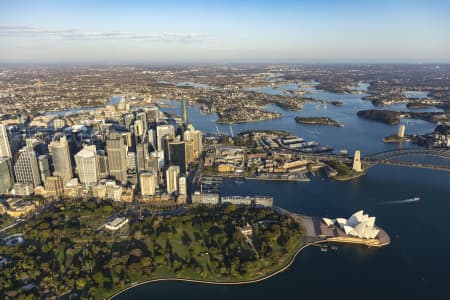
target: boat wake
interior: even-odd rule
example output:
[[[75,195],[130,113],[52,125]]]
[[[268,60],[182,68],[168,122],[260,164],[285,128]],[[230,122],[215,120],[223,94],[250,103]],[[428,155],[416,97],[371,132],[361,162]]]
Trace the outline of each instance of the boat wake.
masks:
[[[376,205],[385,205],[396,204],[400,204],[411,203],[420,201],[420,199],[419,197],[415,197],[413,198],[402,200],[388,201],[379,203]]]

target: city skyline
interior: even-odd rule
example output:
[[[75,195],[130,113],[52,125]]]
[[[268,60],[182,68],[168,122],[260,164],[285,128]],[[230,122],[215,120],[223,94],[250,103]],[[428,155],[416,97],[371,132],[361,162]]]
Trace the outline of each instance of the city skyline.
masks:
[[[284,0],[261,3],[250,1],[243,3],[233,1],[225,3],[218,1],[175,1],[146,3],[142,0],[123,3],[116,1],[76,2],[34,1],[4,1],[0,6],[0,63],[180,63],[303,62],[307,63],[358,62],[379,63],[400,62],[409,63],[450,62],[450,4],[437,1],[378,1],[374,3],[359,3],[355,1],[315,1],[311,3]]]

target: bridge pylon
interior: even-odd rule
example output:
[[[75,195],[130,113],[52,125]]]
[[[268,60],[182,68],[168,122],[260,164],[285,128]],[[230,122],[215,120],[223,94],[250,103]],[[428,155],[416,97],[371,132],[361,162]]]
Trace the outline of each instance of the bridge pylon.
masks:
[[[361,154],[359,150],[356,150],[354,154],[353,164],[352,168],[354,171],[361,172],[363,171],[361,161]]]

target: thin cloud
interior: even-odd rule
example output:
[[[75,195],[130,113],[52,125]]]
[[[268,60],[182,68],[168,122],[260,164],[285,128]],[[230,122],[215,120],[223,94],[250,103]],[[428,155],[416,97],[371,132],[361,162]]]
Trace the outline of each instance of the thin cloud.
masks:
[[[81,40],[139,40],[165,42],[199,42],[210,38],[209,35],[193,33],[149,33],[127,32],[116,31],[104,32],[89,32],[76,29],[71,29],[51,30],[28,26],[0,26],[0,36],[17,37],[48,39],[56,38],[60,39]]]

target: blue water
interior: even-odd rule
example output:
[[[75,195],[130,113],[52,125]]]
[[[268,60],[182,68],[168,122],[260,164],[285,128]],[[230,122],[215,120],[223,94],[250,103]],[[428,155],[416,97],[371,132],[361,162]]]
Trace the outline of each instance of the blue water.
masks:
[[[412,145],[385,144],[381,141],[385,136],[397,132],[399,125],[389,125],[358,118],[355,114],[360,110],[376,108],[370,102],[360,99],[366,94],[338,94],[317,90],[313,88],[307,88],[311,93],[304,96],[322,100],[342,101],[345,105],[335,106],[330,104],[306,103],[300,112],[286,110],[273,105],[268,105],[266,109],[284,114],[282,118],[258,122],[242,123],[231,125],[235,134],[247,130],[286,130],[307,140],[314,140],[323,145],[329,145],[337,150],[346,149],[352,152],[357,149],[361,150],[363,154],[379,152],[390,149]],[[205,115],[201,114],[197,106],[189,106],[190,121],[196,128],[206,132],[216,132],[216,126],[220,132],[230,134],[230,125],[216,125],[218,118],[216,114]],[[297,124],[294,120],[295,116],[328,116],[344,124],[344,128],[329,126]],[[432,132],[437,125],[421,120],[409,120],[405,119],[401,122],[406,125],[406,132],[420,134]],[[285,89],[296,89],[297,85],[285,85],[276,89],[265,87],[252,90],[273,94],[282,94]],[[164,111],[180,115],[180,102],[167,101],[173,108],[161,108]],[[400,111],[409,111],[405,104],[397,104],[385,108]],[[442,111],[435,108],[420,111]]]
[[[82,108],[75,109],[71,109],[60,111],[55,111],[49,112],[46,114],[53,115],[57,115],[64,116],[72,114],[76,114],[80,113],[84,111],[91,111],[96,109],[99,107],[84,107]],[[115,105],[119,103],[121,99],[121,96],[112,96],[110,100],[106,105]]]
[[[370,169],[369,174],[350,182],[338,182],[316,176],[309,183],[295,182],[265,182],[247,181],[240,184],[225,179],[222,189],[223,195],[270,195],[274,197],[275,204],[292,211],[309,215],[335,217],[347,217],[357,210],[362,209],[377,217],[376,223],[390,233],[392,244],[379,250],[350,245],[340,246],[338,250],[323,253],[317,248],[309,248],[302,252],[289,270],[275,277],[260,283],[242,286],[220,286],[175,282],[164,282],[139,286],[120,295],[117,299],[130,299],[163,298],[168,300],[177,299],[230,299],[237,300],[260,299],[366,299],[450,299],[450,226],[448,221],[450,209],[450,173],[430,170],[387,166],[377,166]],[[312,96],[330,100],[339,100],[345,103],[340,107],[306,104],[302,112],[287,111],[271,105],[266,108],[283,113],[283,118],[262,122],[233,125],[234,133],[250,129],[284,129],[307,139],[313,139],[336,148],[359,149],[364,153],[372,153],[396,147],[412,147],[408,144],[398,145],[383,144],[382,137],[397,131],[397,127],[364,120],[356,117],[356,110],[374,108],[370,102],[361,100],[362,95],[340,95],[319,91],[312,91]],[[326,115],[344,123],[344,128],[298,125],[292,119],[296,116]],[[195,127],[207,132],[215,131],[216,115],[201,115],[197,107],[189,107],[190,119]],[[424,121],[410,120],[407,126],[408,132],[424,133],[432,131],[436,125]],[[378,205],[383,202],[407,199],[418,196],[422,199],[418,202],[395,205]],[[179,104],[174,102],[175,108],[163,110],[179,114]],[[405,105],[395,105],[393,109],[406,110]],[[229,132],[229,126],[218,126],[219,130]],[[280,92],[277,88],[268,92]],[[319,135],[311,132],[318,131]]]
[[[315,176],[310,183],[266,182],[247,181],[242,184],[237,184],[233,181],[225,181],[221,191],[226,195],[247,195],[260,194],[273,195],[275,204],[290,210],[309,215],[336,217],[341,216],[347,217],[356,210],[363,209],[377,217],[376,223],[387,230],[392,240],[391,245],[380,249],[372,249],[360,246],[339,246],[338,250],[322,254],[318,248],[308,248],[299,255],[291,268],[282,274],[261,283],[243,286],[217,286],[172,282],[149,284],[131,289],[116,299],[143,299],[147,297],[170,299],[177,299],[181,297],[188,299],[275,299],[280,296],[295,299],[411,299],[448,299],[450,295],[450,261],[448,257],[450,249],[450,241],[448,220],[450,184],[450,174],[434,171],[381,166],[372,168],[368,175],[351,182],[337,182]],[[385,201],[392,201],[410,198],[418,195],[422,200],[418,202],[399,205],[376,205]]]

